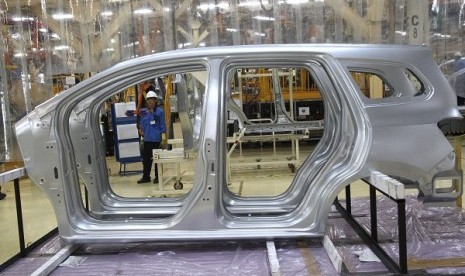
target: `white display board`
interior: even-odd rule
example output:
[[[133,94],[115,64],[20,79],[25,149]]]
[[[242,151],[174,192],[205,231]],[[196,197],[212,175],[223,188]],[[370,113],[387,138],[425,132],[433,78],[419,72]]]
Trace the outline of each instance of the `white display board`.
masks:
[[[132,139],[139,138],[136,124],[124,124],[122,125],[117,125],[117,139],[119,140]]]
[[[129,102],[125,103],[115,103],[114,106],[115,110],[115,114],[116,118],[118,118],[127,117],[126,113],[129,109],[130,110],[134,111],[136,108],[135,102]]]
[[[139,142],[135,141],[135,142],[122,143],[118,144],[119,152],[119,157],[122,158],[140,157],[140,155]]]

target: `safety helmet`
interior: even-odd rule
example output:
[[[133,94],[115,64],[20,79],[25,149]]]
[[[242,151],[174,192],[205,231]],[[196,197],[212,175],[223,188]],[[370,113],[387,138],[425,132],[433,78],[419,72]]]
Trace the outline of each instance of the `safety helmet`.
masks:
[[[462,53],[460,52],[456,52],[454,55],[454,57],[457,57],[455,58],[460,57],[461,58],[462,57]]]
[[[160,97],[153,91],[148,91],[146,95],[146,99],[153,98],[157,99],[158,98]]]

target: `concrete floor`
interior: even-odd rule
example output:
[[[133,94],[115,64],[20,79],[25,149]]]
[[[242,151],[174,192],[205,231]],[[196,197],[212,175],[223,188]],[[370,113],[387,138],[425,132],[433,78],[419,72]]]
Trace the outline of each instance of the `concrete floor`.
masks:
[[[21,202],[24,226],[25,240],[26,246],[34,242],[55,228],[57,224],[53,209],[50,203],[39,187],[34,184],[28,179],[21,179],[20,184]],[[6,198],[0,201],[0,231],[2,239],[0,250],[0,264],[4,262],[19,252],[19,246],[17,222],[15,197],[13,181],[2,185],[2,192],[7,194]]]

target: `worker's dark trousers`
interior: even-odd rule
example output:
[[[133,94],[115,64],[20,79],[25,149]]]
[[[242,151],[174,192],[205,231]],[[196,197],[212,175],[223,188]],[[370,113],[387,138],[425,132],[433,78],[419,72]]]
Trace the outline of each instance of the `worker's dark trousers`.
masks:
[[[142,154],[143,162],[142,160],[143,166],[143,179],[149,179],[150,177],[150,173],[153,162],[153,150],[155,149],[159,149],[160,147],[160,142],[152,142],[144,141],[143,145]],[[156,163],[155,166],[155,178],[158,178],[158,169]]]

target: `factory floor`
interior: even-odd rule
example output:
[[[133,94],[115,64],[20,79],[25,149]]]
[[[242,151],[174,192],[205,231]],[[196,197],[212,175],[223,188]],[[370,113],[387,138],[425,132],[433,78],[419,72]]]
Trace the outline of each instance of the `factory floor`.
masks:
[[[296,155],[291,152],[291,147],[287,145],[277,148],[274,152],[272,147],[264,147],[258,144],[254,147],[243,149],[242,157],[236,149],[231,159],[231,172],[229,176],[228,188],[234,193],[240,196],[270,196],[282,194],[289,186],[295,174],[292,169],[292,164],[289,158]],[[170,197],[181,196],[192,188],[194,161],[181,162],[178,174],[174,163],[164,165],[164,185],[150,183],[142,184],[137,184],[137,180],[141,178],[140,170],[143,166],[139,163],[127,164],[125,171],[120,171],[124,168],[112,157],[107,157],[107,164],[109,171],[109,178],[113,191],[120,196],[129,197]],[[26,178],[20,180],[21,201],[23,213],[25,240],[26,246],[32,243],[56,227],[56,219],[51,205],[38,186]],[[18,252],[19,248],[14,187],[12,182],[2,185],[2,192],[6,193],[7,197],[0,201],[0,231],[2,239],[0,246],[0,265]],[[352,197],[359,197],[368,196],[368,186],[360,181],[352,184]],[[317,143],[300,143],[300,160],[296,164],[298,169],[299,165],[314,148]],[[183,185],[183,190],[176,190],[173,185],[180,180]],[[339,198],[344,198],[343,191]],[[273,162],[267,165],[267,161]]]

